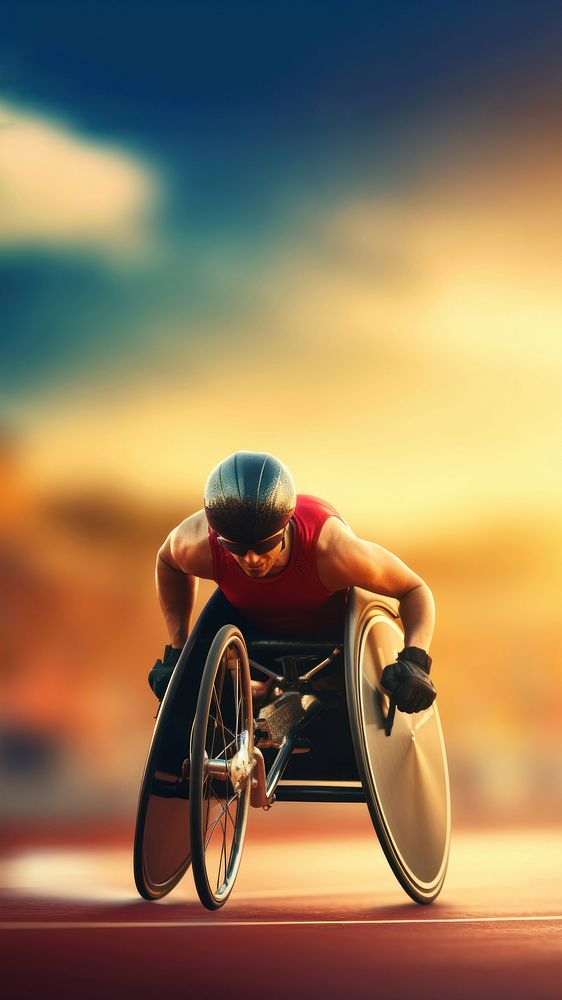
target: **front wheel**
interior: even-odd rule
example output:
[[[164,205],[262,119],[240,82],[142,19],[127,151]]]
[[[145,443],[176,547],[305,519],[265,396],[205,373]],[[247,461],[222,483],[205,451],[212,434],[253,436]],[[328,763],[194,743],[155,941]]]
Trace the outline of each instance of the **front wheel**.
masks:
[[[190,786],[190,824],[193,874],[200,900],[208,909],[215,910],[224,904],[232,891],[241,859],[251,791],[253,760],[253,727],[250,671],[246,645],[240,632],[235,626],[225,625],[217,633],[209,651],[203,674],[192,733],[189,768]]]

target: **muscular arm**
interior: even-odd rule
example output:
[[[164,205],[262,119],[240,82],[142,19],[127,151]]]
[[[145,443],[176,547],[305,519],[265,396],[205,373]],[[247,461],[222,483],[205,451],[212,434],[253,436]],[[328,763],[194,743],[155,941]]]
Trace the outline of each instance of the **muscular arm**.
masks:
[[[184,521],[173,530],[159,550],[156,563],[156,587],[160,606],[166,622],[171,646],[178,648],[183,647],[189,632],[198,589],[199,578],[212,579],[212,559],[208,538],[206,518],[203,511],[199,511]]]
[[[167,541],[158,553],[156,568],[156,588],[161,609],[165,619],[168,631],[170,644],[176,648],[183,647],[187,639],[198,589],[198,578],[185,572],[172,564]]]
[[[428,652],[432,640],[435,624],[435,606],[432,592],[425,582],[420,578],[420,582],[404,595],[400,600],[400,614],[405,631],[405,638],[404,643],[405,647],[418,647]]]
[[[435,622],[435,607],[432,593],[427,585],[419,576],[397,557],[377,544],[357,538],[348,526],[334,518],[330,518],[323,527],[317,547],[317,568],[321,582],[332,591],[353,586],[357,586],[382,595],[397,598],[399,602],[400,614],[405,630],[405,646],[416,646],[428,652],[432,638]]]

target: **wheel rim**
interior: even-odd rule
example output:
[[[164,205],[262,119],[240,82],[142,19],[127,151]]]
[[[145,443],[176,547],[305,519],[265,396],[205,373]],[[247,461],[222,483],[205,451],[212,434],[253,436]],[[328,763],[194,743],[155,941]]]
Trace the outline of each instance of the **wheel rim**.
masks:
[[[251,697],[249,693],[249,672],[245,668],[246,651],[242,639],[235,635],[224,642],[217,655],[217,664],[206,695],[205,717],[199,716],[200,723],[194,727],[191,758],[192,770],[192,795],[197,804],[197,846],[198,864],[193,866],[196,886],[205,905],[214,907],[222,905],[232,890],[241,858],[251,785],[252,740],[251,735]]]
[[[402,635],[395,625],[382,615],[374,614],[366,624],[361,639],[361,660],[363,667],[358,687],[360,715],[370,781],[375,792],[378,810],[388,843],[407,879],[420,894],[432,896],[442,883],[447,865],[450,834],[450,804],[447,765],[441,727],[436,704],[425,712],[412,715],[397,712],[391,737],[386,737],[384,730],[387,706],[379,686],[379,670],[377,652],[382,637],[375,626],[396,633],[396,645],[401,646]]]
[[[386,721],[389,704],[388,698],[379,685],[383,666],[393,661],[403,645],[403,633],[389,613],[384,601],[359,588],[355,588],[350,592],[346,630],[346,682],[355,755],[373,825],[390,866],[405,891],[419,903],[429,903],[439,894],[444,881],[448,860],[451,825],[449,782],[445,748],[436,704],[425,713],[410,715],[396,712],[391,736],[386,736]]]
[[[144,898],[156,899],[165,895],[176,885],[191,863],[189,823],[189,787],[182,772],[182,764],[187,755],[189,746],[189,726],[186,722],[181,687],[177,682],[168,691],[159,711],[141,785],[134,844],[134,869],[137,888]]]

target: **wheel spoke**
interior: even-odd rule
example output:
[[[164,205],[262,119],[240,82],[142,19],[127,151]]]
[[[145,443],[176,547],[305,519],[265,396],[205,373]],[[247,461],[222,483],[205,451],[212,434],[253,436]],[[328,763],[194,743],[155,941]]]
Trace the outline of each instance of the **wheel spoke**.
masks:
[[[218,716],[220,716],[221,722],[216,717],[208,716],[213,718],[213,727],[212,752],[211,756],[214,756],[214,747],[217,730],[219,726],[222,728],[222,715],[220,707],[220,702],[222,697],[222,693],[224,681],[224,667],[221,671],[219,678],[219,689],[217,692],[217,679],[213,682],[212,695],[216,705]]]
[[[240,709],[239,696],[239,667],[240,669],[239,659],[237,659],[236,675],[235,682],[234,698],[235,704],[235,730],[237,736],[239,732],[239,713]]]
[[[230,806],[237,797],[235,796],[229,800],[226,810],[226,814],[231,823],[233,828],[233,832],[237,831],[236,830],[236,824],[232,817],[230,813]]]
[[[208,835],[206,839],[204,847],[206,852],[209,845],[213,835],[218,825],[221,821],[224,811],[223,809],[213,821],[211,825],[206,832]]]
[[[210,806],[211,799],[211,795],[206,795],[206,804],[204,826],[205,831],[208,826]],[[206,780],[207,791],[211,791],[212,789],[211,783]],[[205,796],[205,786],[204,788],[204,798]]]
[[[236,739],[236,733],[233,733],[231,728],[229,730],[228,726],[224,726],[224,731],[230,736],[232,736],[230,743],[227,743],[227,748],[232,746],[232,745]],[[223,727],[220,722],[216,719],[214,715],[209,715],[209,720],[212,720],[214,724],[214,731],[218,731],[220,729],[222,732]],[[211,746],[211,753],[208,755],[213,758],[215,755],[213,751],[214,747],[214,741]]]
[[[220,725],[217,715],[220,715],[220,705],[215,685],[213,688],[213,698],[215,702],[217,711],[215,715],[209,717],[213,719],[212,738],[212,742],[211,746],[212,756],[214,756],[215,745],[215,741]]]
[[[229,727],[225,726],[223,718],[219,700],[217,698],[216,691],[214,691],[215,698],[217,710],[217,713],[219,717],[218,724],[222,731],[223,736],[223,740],[226,744],[225,730],[227,730],[230,735],[235,738],[236,736]]]
[[[234,734],[229,731],[229,735],[233,736],[232,740],[223,748],[224,754],[236,742],[236,738]],[[215,759],[214,750],[214,742],[211,748],[211,754],[209,754],[209,759]],[[213,717],[209,716],[210,720],[212,718],[218,728],[219,725]],[[224,728],[227,729],[227,727]]]
[[[221,818],[221,827],[223,835],[223,842],[221,852],[221,858],[219,864],[219,871],[217,885],[217,892],[222,884],[226,881],[227,871],[227,849],[226,824],[223,819],[224,815]],[[220,882],[222,862],[224,856],[224,878],[223,882]]]
[[[220,808],[220,812],[212,822],[212,826],[210,828],[205,825],[205,832],[208,836],[205,843],[205,849],[206,849],[215,830],[217,825],[222,819],[225,813],[228,813],[230,820],[229,806],[236,800],[237,796],[235,794],[227,800],[226,804],[218,797],[211,785],[211,794]],[[209,797],[207,805],[207,818],[210,807],[211,797]]]

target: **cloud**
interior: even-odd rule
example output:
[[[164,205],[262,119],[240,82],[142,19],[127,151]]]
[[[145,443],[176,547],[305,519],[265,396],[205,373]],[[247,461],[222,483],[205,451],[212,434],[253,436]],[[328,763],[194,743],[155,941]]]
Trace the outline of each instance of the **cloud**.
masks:
[[[7,103],[0,103],[0,247],[81,247],[103,252],[130,254],[146,247],[150,220],[158,194],[158,183],[150,170],[129,153],[82,136],[66,125],[52,119],[27,112]]]

